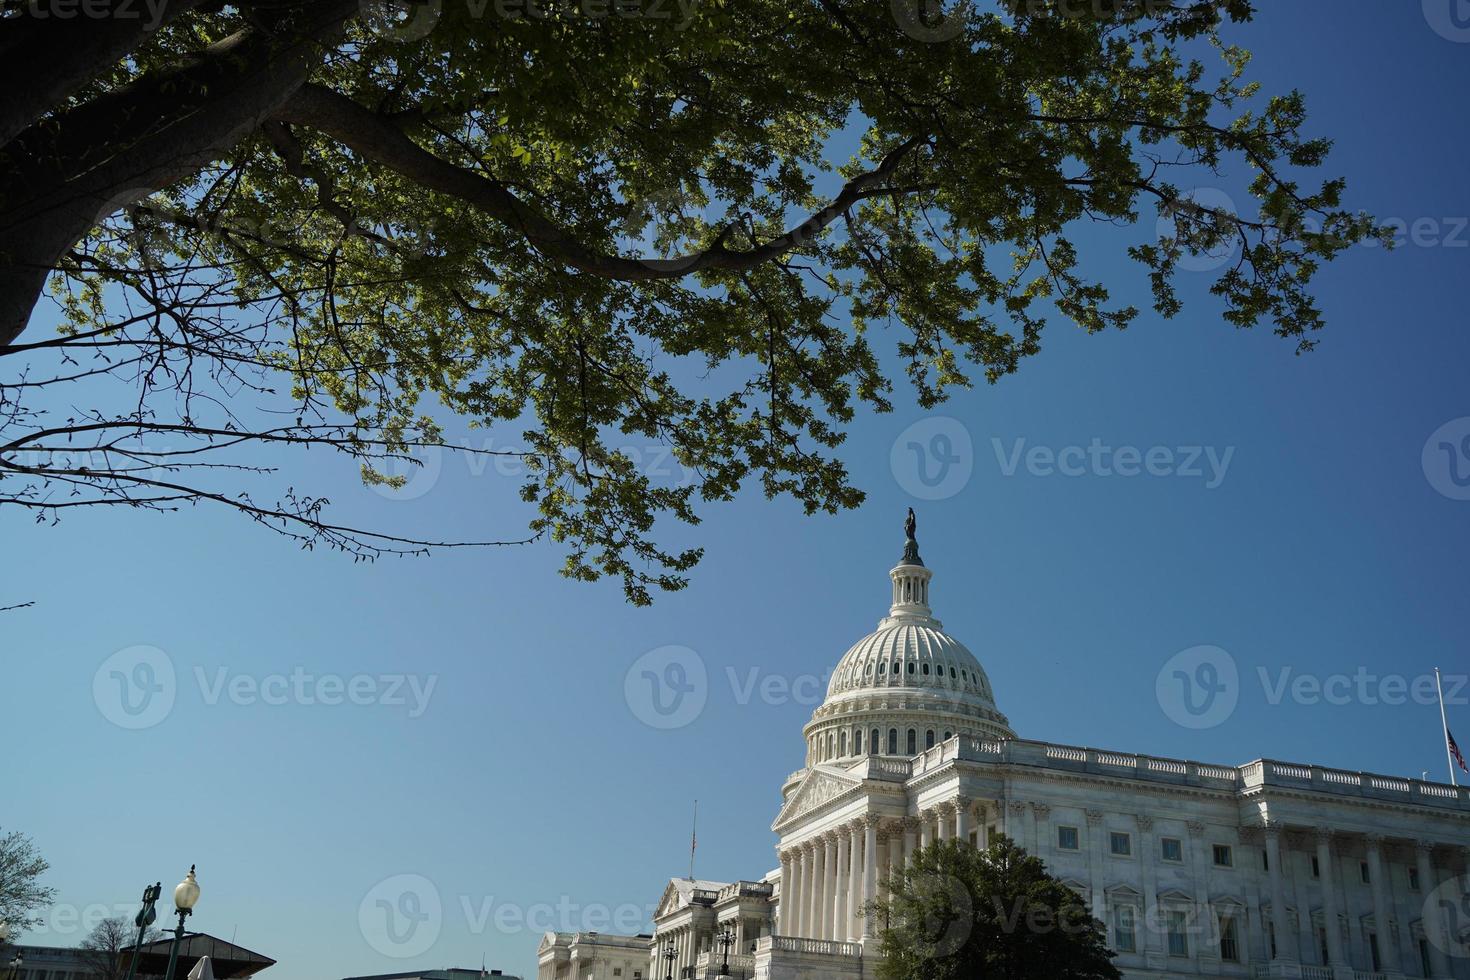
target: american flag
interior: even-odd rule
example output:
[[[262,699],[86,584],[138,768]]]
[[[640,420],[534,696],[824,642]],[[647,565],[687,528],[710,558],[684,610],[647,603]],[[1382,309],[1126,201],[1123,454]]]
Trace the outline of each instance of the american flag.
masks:
[[[1446,727],[1446,736],[1449,749],[1455,761],[1462,770],[1470,774],[1470,766],[1467,766],[1466,759],[1451,732]]]

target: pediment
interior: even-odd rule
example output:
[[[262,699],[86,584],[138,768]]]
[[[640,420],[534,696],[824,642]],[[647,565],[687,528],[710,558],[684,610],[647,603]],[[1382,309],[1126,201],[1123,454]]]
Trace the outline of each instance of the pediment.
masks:
[[[681,908],[678,889],[672,880],[666,887],[659,901],[655,915],[655,920],[661,919]]]
[[[826,767],[816,767],[809,771],[777,817],[772,829],[776,830],[860,787],[863,782],[843,772]]]
[[[1175,889],[1171,889],[1160,892],[1158,897],[1161,902],[1170,902],[1178,904],[1188,904],[1192,905],[1194,902],[1194,897],[1188,893]]]
[[[1119,883],[1105,889],[1105,894],[1116,900],[1125,901],[1140,901],[1143,897],[1138,891],[1126,884]]]

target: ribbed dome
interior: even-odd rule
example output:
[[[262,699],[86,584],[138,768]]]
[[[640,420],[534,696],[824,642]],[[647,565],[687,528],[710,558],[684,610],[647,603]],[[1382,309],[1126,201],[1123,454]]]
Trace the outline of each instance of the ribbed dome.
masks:
[[[929,624],[910,622],[893,622],[878,629],[852,646],[840,661],[829,683],[827,702],[831,703],[859,694],[907,688],[924,688],[943,692],[948,699],[962,699],[980,707],[995,710],[994,697],[988,676],[973,654],[961,643],[942,631],[938,622],[931,619]]]
[[[854,763],[869,755],[912,756],[955,734],[992,738],[1014,738],[1006,717],[997,709],[990,681],[979,661],[962,643],[945,633],[929,607],[929,587],[933,574],[920,559],[911,510],[906,545],[901,562],[888,573],[892,584],[892,605],[876,630],[853,645],[841,659],[831,677],[826,698],[805,728],[808,767],[818,763]]]

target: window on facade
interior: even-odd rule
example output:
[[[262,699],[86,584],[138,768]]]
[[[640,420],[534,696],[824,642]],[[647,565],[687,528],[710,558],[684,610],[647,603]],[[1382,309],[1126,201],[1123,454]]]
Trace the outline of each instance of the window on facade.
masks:
[[[1185,957],[1189,955],[1188,948],[1187,925],[1186,915],[1183,911],[1171,910],[1166,913],[1166,922],[1168,953],[1172,956]]]
[[[1426,939],[1418,939],[1418,946],[1421,968],[1421,975],[1425,977],[1429,977],[1432,969],[1428,944]]]
[[[898,733],[896,729],[890,729],[888,736],[888,755],[897,755],[899,750],[898,745]]]
[[[614,967],[612,973],[613,977],[622,977],[622,967]]]
[[[880,749],[880,732],[877,728],[870,732],[870,753],[877,755]]]
[[[1382,970],[1378,940],[1376,933],[1368,933],[1369,948],[1373,972],[1378,972]]]
[[[1128,905],[1121,905],[1115,909],[1114,940],[1115,949],[1121,953],[1132,953],[1136,951],[1135,909]]]
[[[1320,878],[1320,866],[1318,857],[1314,855],[1311,858],[1311,866],[1313,878]]]
[[[1131,835],[1125,832],[1112,832],[1110,835],[1110,850],[1113,855],[1120,856],[1131,856]]]
[[[1415,866],[1407,869],[1408,873],[1408,884],[1410,889],[1415,891],[1419,890],[1420,886],[1418,870]]]
[[[1182,863],[1183,859],[1182,842],[1179,838],[1164,837],[1160,838],[1161,853],[1161,859],[1167,862]]]
[[[931,674],[930,666],[927,662],[922,665],[922,671],[923,675],[927,676]]]
[[[910,675],[914,675],[916,671],[916,664],[913,662],[909,662],[907,665],[907,673]]]
[[[917,755],[917,734],[916,730],[910,729],[907,733],[907,754],[911,756]]]
[[[845,757],[847,753],[847,733],[844,731],[839,734],[839,755]]]
[[[1365,884],[1371,884],[1370,873],[1370,865],[1365,861],[1360,863],[1360,875],[1361,881]]]
[[[1268,917],[1266,923],[1269,948],[1270,954],[1270,958],[1275,959],[1278,955],[1274,920]]]
[[[1226,962],[1239,962],[1240,957],[1237,921],[1231,916],[1223,916],[1220,921],[1220,958]]]
[[[1261,854],[1262,862],[1262,870],[1269,872],[1270,868],[1269,857],[1268,851],[1262,850]]]
[[[878,669],[877,671],[880,676],[886,674],[887,666],[887,662],[880,662],[878,665]]]
[[[943,740],[947,742],[953,737],[951,732],[946,731],[943,736]]]
[[[1079,849],[1079,828],[1067,826],[1058,826],[1058,832],[1057,845],[1059,849],[1075,851]]]
[[[934,746],[936,741],[935,736],[935,732],[929,729],[926,733],[926,749],[932,749]]]
[[[956,672],[955,668],[951,666],[949,670],[951,680],[956,679]]]
[[[863,755],[863,734],[861,730],[856,730],[854,733],[854,755]]]
[[[1212,847],[1213,857],[1213,862],[1216,867],[1221,867],[1228,868],[1233,867],[1233,851],[1231,846],[1217,844]]]

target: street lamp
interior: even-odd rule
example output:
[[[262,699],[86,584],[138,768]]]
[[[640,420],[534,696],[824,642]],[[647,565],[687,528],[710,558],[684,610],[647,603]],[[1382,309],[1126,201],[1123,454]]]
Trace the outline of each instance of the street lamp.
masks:
[[[174,891],[174,902],[179,923],[174,931],[174,940],[171,946],[169,960],[164,980],[173,980],[174,976],[179,946],[185,932],[185,921],[192,911],[199,897],[200,889],[195,876],[195,866],[191,865],[190,871],[184,880],[177,885]]]
[[[718,940],[723,949],[723,962],[719,974],[722,978],[730,975],[728,959],[729,948],[735,943],[734,937],[730,930],[726,928],[721,935]]]
[[[126,980],[132,980],[146,931],[156,920],[155,905],[161,894],[161,881],[152,886],[146,886],[142,898],[142,905],[134,920],[138,932],[128,970]]]
[[[18,950],[10,964],[11,969],[10,976],[10,980],[15,980],[19,976],[19,972],[23,964],[23,958]]]
[[[670,938],[665,947],[664,956],[667,961],[667,980],[673,980],[672,970],[674,962],[677,956],[674,941]]]

